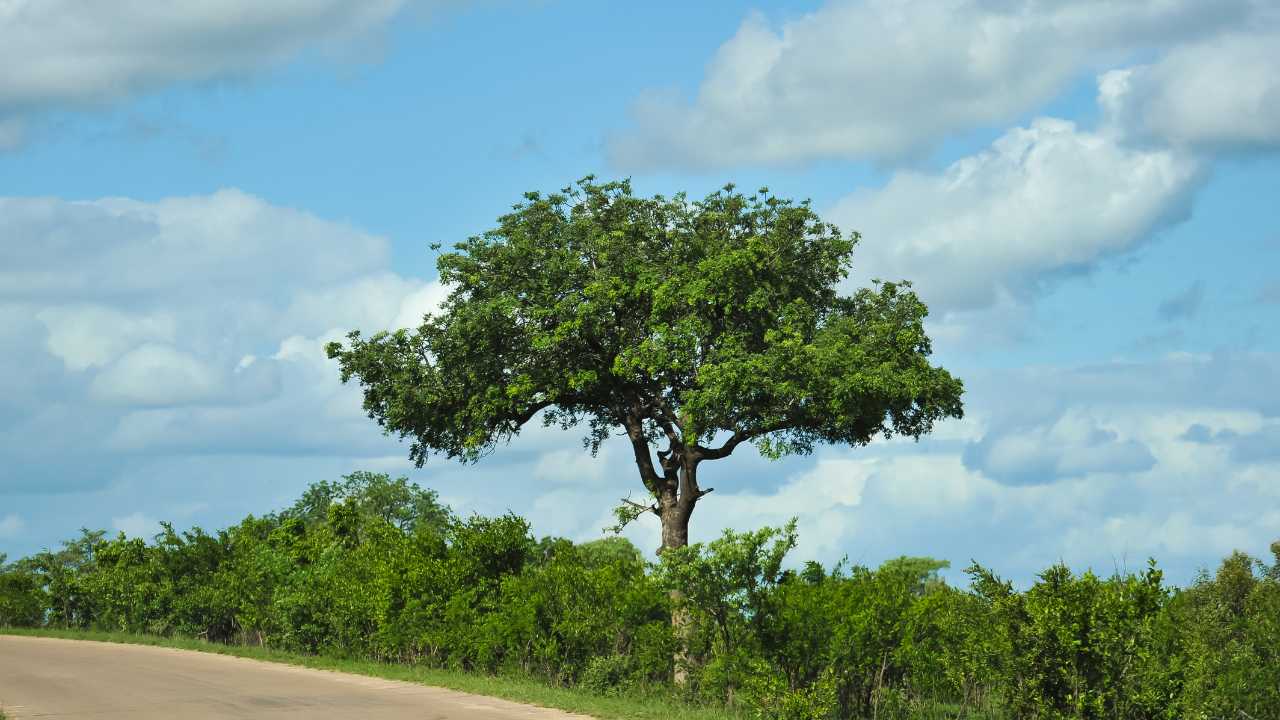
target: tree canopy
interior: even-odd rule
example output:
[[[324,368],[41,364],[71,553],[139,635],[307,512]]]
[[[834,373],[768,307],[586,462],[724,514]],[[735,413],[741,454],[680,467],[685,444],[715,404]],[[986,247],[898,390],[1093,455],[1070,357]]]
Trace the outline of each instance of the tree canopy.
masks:
[[[364,390],[364,408],[385,430],[411,440],[410,456],[420,465],[431,454],[475,462],[538,415],[547,425],[585,426],[584,445],[594,453],[611,434],[621,431],[629,438],[642,481],[664,523],[664,546],[683,544],[682,531],[667,539],[665,529],[681,530],[700,496],[696,473],[700,461],[728,457],[741,443],[752,442],[768,457],[810,452],[818,443],[865,444],[877,435],[921,436],[943,417],[961,417],[962,382],[927,361],[932,349],[922,323],[928,311],[907,283],[881,282],[846,295],[841,292],[858,238],[821,221],[808,204],[776,198],[765,188],[748,197],[729,186],[695,202],[683,195],[636,197],[628,181],[598,183],[591,176],[556,194],[529,193],[491,229],[438,256],[440,279],[451,291],[440,309],[418,327],[364,337],[358,330],[326,349],[340,364],[343,382],[357,377]]]

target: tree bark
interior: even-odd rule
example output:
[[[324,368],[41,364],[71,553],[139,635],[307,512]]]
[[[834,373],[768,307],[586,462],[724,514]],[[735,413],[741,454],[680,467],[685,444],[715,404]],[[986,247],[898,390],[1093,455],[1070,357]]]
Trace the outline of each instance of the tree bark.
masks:
[[[659,553],[687,546],[689,521],[694,508],[702,493],[696,483],[696,459],[672,453],[665,458],[662,464],[665,472],[658,499],[658,506],[661,525],[662,544]],[[677,648],[673,658],[673,683],[681,689],[687,685],[689,660],[688,649],[694,628],[692,615],[683,607],[684,593],[677,588],[670,591],[672,606],[672,627],[677,640]]]
[[[671,445],[666,450],[658,453],[659,462],[655,467],[648,440],[644,433],[640,407],[636,406],[625,418],[624,424],[633,447],[636,464],[644,484],[657,501],[651,509],[659,517],[661,525],[661,544],[658,554],[687,546],[689,520],[697,501],[712,489],[704,491],[698,487],[696,476],[697,465],[703,459],[697,446],[687,447],[669,422],[664,428]],[[688,646],[692,634],[693,617],[682,606],[684,595],[678,588],[670,591],[673,630],[677,640],[677,648],[673,658],[673,683],[682,688],[687,684]]]
[[[672,549],[677,549],[688,545],[688,525],[692,507],[687,511],[682,508],[674,488],[669,492],[664,492],[659,503],[662,542],[659,553]],[[688,679],[688,646],[692,631],[692,618],[689,612],[683,608],[684,593],[677,589],[672,589],[669,594],[672,605],[672,626],[678,644],[673,658],[673,683],[679,688],[686,687]]]

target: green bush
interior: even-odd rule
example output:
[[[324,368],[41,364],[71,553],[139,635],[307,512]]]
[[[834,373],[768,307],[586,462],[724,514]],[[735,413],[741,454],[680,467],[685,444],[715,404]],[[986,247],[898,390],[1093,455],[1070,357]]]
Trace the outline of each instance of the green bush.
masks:
[[[1154,561],[1144,571],[1103,577],[1054,564],[1023,591],[977,563],[968,568],[969,588],[952,587],[938,577],[946,563],[928,558],[899,557],[876,568],[789,563],[796,540],[796,525],[725,534],[711,542],[667,552],[653,565],[630,542],[616,537],[578,545],[561,538],[533,539],[527,521],[516,516],[458,518],[429,491],[386,475],[354,473],[337,482],[315,484],[291,507],[212,534],[196,529],[179,533],[167,524],[151,541],[86,530],[57,549],[0,566],[0,625],[87,628],[181,635],[348,657],[531,676],[608,696],[658,688],[696,702],[730,706],[752,717],[774,720],[933,718],[1142,720],[1280,718],[1280,541],[1270,565],[1237,552],[1183,590],[1168,588]],[[689,680],[683,688],[669,687],[677,657]],[[675,631],[672,611],[688,621]]]

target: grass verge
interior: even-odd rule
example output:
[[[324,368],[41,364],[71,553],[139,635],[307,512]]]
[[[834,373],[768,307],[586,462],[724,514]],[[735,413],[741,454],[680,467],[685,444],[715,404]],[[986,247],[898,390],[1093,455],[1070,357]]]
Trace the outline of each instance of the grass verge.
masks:
[[[223,645],[191,638],[154,636],[112,632],[54,629],[0,628],[0,634],[48,637],[146,645],[200,651],[319,669],[337,671],[441,687],[583,714],[604,720],[664,720],[675,716],[685,720],[742,720],[744,715],[722,708],[691,706],[670,695],[659,692],[635,692],[612,696],[602,696],[578,689],[551,686],[532,678],[506,675],[492,676],[418,666],[300,654],[252,646]],[[0,720],[6,719],[0,709]]]

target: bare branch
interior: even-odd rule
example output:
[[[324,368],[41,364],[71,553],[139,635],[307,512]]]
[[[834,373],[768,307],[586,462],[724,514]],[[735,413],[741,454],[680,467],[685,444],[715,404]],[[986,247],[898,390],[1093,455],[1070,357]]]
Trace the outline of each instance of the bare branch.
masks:
[[[647,512],[651,512],[656,515],[660,515],[660,511],[656,504],[647,506],[635,502],[627,498],[622,498],[620,501],[642,513]]]
[[[602,529],[606,532],[620,533],[626,526],[644,514],[650,512],[661,517],[659,509],[656,505],[646,506],[632,501],[628,498],[621,498],[622,505],[615,508],[613,512],[618,522],[614,525]]]

